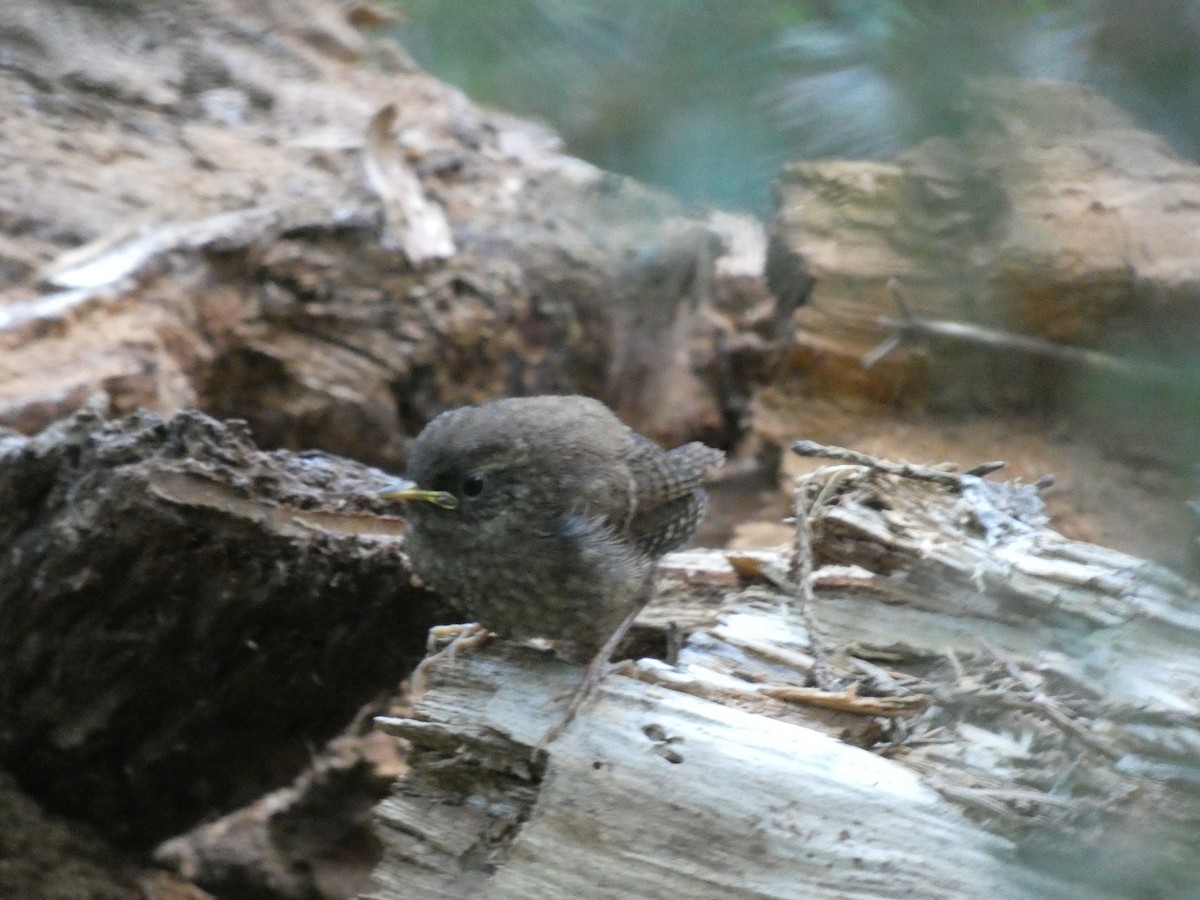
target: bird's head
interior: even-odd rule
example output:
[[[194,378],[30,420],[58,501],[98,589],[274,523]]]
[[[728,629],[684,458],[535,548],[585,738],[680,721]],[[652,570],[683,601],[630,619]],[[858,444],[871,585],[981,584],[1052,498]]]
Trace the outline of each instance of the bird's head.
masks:
[[[523,506],[522,500],[541,479],[546,467],[535,462],[525,424],[510,417],[498,416],[488,407],[464,407],[444,414],[430,422],[413,444],[405,475],[380,494],[381,498],[407,501],[407,518],[419,526],[453,528],[457,524],[504,519],[514,508]]]

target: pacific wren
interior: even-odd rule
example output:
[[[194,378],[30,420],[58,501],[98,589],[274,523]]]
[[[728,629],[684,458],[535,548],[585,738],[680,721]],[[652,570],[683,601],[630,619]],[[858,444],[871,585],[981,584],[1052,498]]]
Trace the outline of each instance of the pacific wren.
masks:
[[[696,441],[668,451],[626,426],[603,403],[581,396],[544,396],[501,400],[446,412],[429,423],[413,444],[404,481],[383,495],[406,500],[406,548],[415,572],[463,614],[498,635],[519,640],[537,637],[555,640],[569,657],[592,662],[561,727],[603,675],[616,644],[651,596],[654,567],[660,556],[686,543],[706,511],[709,500],[701,484],[724,460],[724,453]]]

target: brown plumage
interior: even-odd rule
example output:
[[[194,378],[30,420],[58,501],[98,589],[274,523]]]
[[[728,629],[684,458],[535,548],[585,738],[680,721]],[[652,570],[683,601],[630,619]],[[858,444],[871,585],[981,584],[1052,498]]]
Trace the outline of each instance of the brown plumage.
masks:
[[[657,558],[687,542],[708,507],[702,482],[725,459],[722,452],[694,442],[667,452],[623,424],[599,401],[579,396],[548,396],[502,400],[447,412],[430,422],[414,443],[406,473],[409,483],[387,495],[408,499],[406,547],[416,573],[468,617],[500,635],[518,639],[541,637],[565,642],[564,650],[578,659],[593,658],[588,681],[597,681],[617,640],[650,598],[652,575]]]

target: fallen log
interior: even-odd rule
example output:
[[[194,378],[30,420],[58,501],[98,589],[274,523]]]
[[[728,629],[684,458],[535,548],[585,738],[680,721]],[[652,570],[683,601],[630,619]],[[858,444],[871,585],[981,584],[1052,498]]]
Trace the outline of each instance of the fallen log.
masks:
[[[382,727],[410,742],[410,771],[376,813],[385,850],[370,898],[489,896],[683,897],[1009,897],[1177,895],[1191,891],[1200,808],[1193,796],[1200,775],[1199,590],[1158,566],[1113,551],[1068,540],[1046,528],[1034,486],[993,483],[972,474],[920,481],[900,466],[839,466],[825,469],[799,488],[808,500],[813,592],[809,610],[798,610],[789,551],[738,555],[696,550],[667,557],[658,598],[641,618],[642,641],[676,621],[689,633],[675,667],[648,658],[605,682],[600,695],[555,742],[538,747],[580,671],[546,653],[501,643],[433,667],[428,692],[409,717],[382,719]],[[818,658],[827,660],[833,684],[809,685]]]

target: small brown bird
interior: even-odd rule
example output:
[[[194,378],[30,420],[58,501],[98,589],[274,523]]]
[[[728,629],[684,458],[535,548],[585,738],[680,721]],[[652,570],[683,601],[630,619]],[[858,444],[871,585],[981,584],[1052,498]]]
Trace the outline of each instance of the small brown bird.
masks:
[[[636,616],[651,598],[656,560],[687,542],[708,507],[702,481],[725,460],[723,452],[695,442],[667,451],[625,425],[603,403],[581,396],[545,396],[502,400],[448,411],[430,422],[413,444],[405,479],[381,496],[408,500],[406,548],[416,573],[464,614],[498,635],[519,640],[540,637],[562,642],[566,655],[591,664],[563,719],[543,742],[551,739],[567,723],[606,672],[610,655]]]

